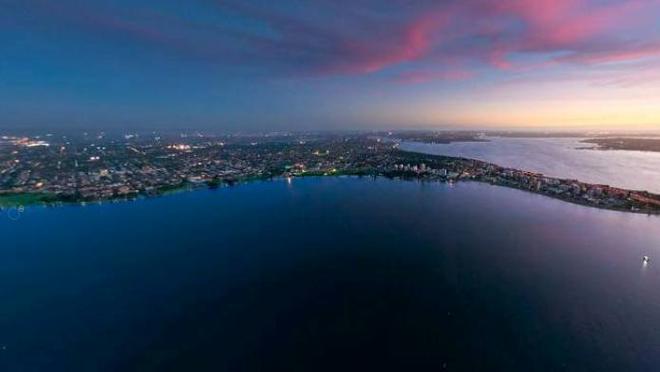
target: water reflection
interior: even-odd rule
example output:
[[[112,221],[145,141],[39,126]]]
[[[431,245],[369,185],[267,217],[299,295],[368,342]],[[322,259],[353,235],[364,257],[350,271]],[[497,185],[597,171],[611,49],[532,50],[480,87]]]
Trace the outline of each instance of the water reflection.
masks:
[[[585,146],[579,138],[489,138],[490,142],[468,142],[445,144],[401,143],[401,149],[432,154],[466,157],[492,162],[498,165],[543,173],[550,176],[565,178],[574,178],[586,182],[604,184],[619,187],[660,192],[660,153],[632,151],[607,151],[578,149]]]
[[[1,314],[0,370],[70,371],[83,370],[269,370],[340,370],[347,365],[365,366],[364,370],[495,370],[566,370],[566,355],[570,355],[570,370],[653,370],[660,362],[660,291],[660,273],[651,266],[660,253],[659,218],[588,208],[516,190],[477,183],[440,184],[365,178],[297,178],[291,186],[285,179],[124,203],[57,208],[29,208],[19,222],[0,221]],[[47,231],[47,242],[34,234]],[[645,254],[651,258],[645,266],[640,260]]]

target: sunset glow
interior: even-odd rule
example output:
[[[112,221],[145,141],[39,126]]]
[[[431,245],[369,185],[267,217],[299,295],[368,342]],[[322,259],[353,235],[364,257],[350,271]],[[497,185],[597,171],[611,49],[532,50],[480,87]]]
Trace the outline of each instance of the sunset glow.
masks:
[[[339,1],[306,2],[295,0],[277,1],[143,1],[138,5],[130,1],[28,0],[0,5],[3,50],[0,69],[2,127],[149,127],[168,128],[193,127],[232,130],[421,127],[483,128],[506,127],[660,129],[660,0],[626,1],[603,0],[403,1],[360,0],[348,7]]]

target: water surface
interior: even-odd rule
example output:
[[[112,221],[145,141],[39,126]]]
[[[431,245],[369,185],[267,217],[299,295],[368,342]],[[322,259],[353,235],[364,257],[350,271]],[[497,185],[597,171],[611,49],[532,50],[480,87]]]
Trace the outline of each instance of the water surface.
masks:
[[[255,183],[213,191],[199,191],[134,202],[83,207],[29,208],[15,221],[0,216],[0,371],[118,371],[185,370],[203,371],[434,370],[654,370],[660,362],[660,220],[656,217],[587,208],[525,192],[475,183],[447,184],[349,178],[314,178]],[[642,267],[641,255],[651,255],[651,263]]]
[[[594,145],[580,142],[583,138],[512,138],[488,137],[489,142],[457,142],[449,144],[403,143],[401,149],[432,154],[463,157],[481,160],[507,167],[543,173],[549,176],[581,180],[590,183],[605,184],[630,189],[651,191],[660,194],[660,153],[618,150],[597,150],[583,149]]]

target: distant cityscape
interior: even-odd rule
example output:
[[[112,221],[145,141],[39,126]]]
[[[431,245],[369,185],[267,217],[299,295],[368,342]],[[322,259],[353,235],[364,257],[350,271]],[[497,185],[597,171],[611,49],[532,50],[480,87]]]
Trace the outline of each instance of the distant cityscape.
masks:
[[[202,187],[218,187],[251,180],[285,177],[329,176],[343,175],[384,177],[446,182],[477,181],[524,190],[579,204],[602,208],[647,213],[660,213],[660,195],[567,179],[549,177],[542,174],[504,167],[478,160],[407,152],[399,149],[400,140],[447,143],[454,141],[482,141],[478,133],[399,133],[383,132],[348,134],[297,134],[281,133],[258,135],[238,135],[215,136],[196,133],[171,136],[130,134],[110,136],[105,134],[69,136],[56,135],[4,136],[0,138],[0,207],[34,204],[84,203],[97,201],[131,199],[143,196],[154,196],[175,190]],[[644,140],[643,145],[649,147],[649,142]]]

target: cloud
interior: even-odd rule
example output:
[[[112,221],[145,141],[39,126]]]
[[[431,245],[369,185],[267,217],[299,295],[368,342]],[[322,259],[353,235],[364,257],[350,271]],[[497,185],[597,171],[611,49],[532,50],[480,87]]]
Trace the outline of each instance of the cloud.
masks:
[[[455,81],[471,79],[477,75],[474,71],[463,69],[451,69],[453,70],[439,71],[427,71],[423,70],[409,71],[398,75],[396,81],[406,84],[412,84],[425,83],[433,81]]]
[[[518,71],[541,66],[555,66],[559,63],[599,63],[634,60],[657,55],[657,40],[634,42],[634,38],[643,39],[650,37],[643,34],[644,29],[653,26],[654,18],[647,15],[654,10],[660,10],[658,0],[643,1],[593,2],[582,0],[540,0],[536,1],[502,0],[496,3],[485,1],[468,1],[446,4],[436,8],[422,10],[400,30],[384,37],[389,46],[383,53],[381,39],[371,40],[368,35],[345,42],[352,48],[338,48],[343,59],[341,64],[330,63],[323,71],[330,74],[369,74],[408,63],[448,60],[447,54],[466,63],[477,62],[489,65],[496,69]],[[541,62],[529,63],[516,61],[515,56],[520,54],[535,55],[563,55]],[[432,75],[421,70],[412,81],[423,80],[419,76]],[[637,34],[627,34],[631,30],[641,32]]]
[[[443,12],[436,12],[423,15],[404,27],[400,36],[395,34],[384,42],[374,42],[374,40],[366,39],[345,40],[341,49],[345,52],[340,63],[332,64],[322,69],[326,73],[349,73],[366,74],[376,72],[391,66],[407,62],[417,61],[424,58],[431,52],[433,45],[439,42],[438,38],[433,35],[447,24],[448,13]]]
[[[398,80],[406,82],[463,79],[476,75],[467,67],[481,65],[497,70],[513,72],[528,69],[532,66],[555,66],[563,64],[594,64],[630,61],[659,56],[660,37],[653,31],[655,16],[660,9],[660,0],[498,0],[404,1],[358,0],[350,2],[323,0],[312,3],[294,0],[266,3],[247,0],[202,0],[186,2],[185,12],[177,11],[176,2],[169,0],[144,4],[138,10],[128,2],[92,3],[75,0],[26,0],[16,7],[35,16],[32,22],[51,25],[56,29],[76,29],[85,37],[96,37],[99,43],[132,43],[141,47],[230,68],[238,66],[272,75],[297,76],[357,76],[374,74],[390,69],[406,70]],[[531,64],[520,56],[540,56],[544,60]],[[457,61],[463,65],[456,69]]]
[[[640,60],[648,58],[660,56],[660,42],[651,42],[647,43],[637,43],[625,44],[615,48],[587,50],[569,54],[556,59],[561,62],[571,62],[587,64],[595,64],[630,61]]]

